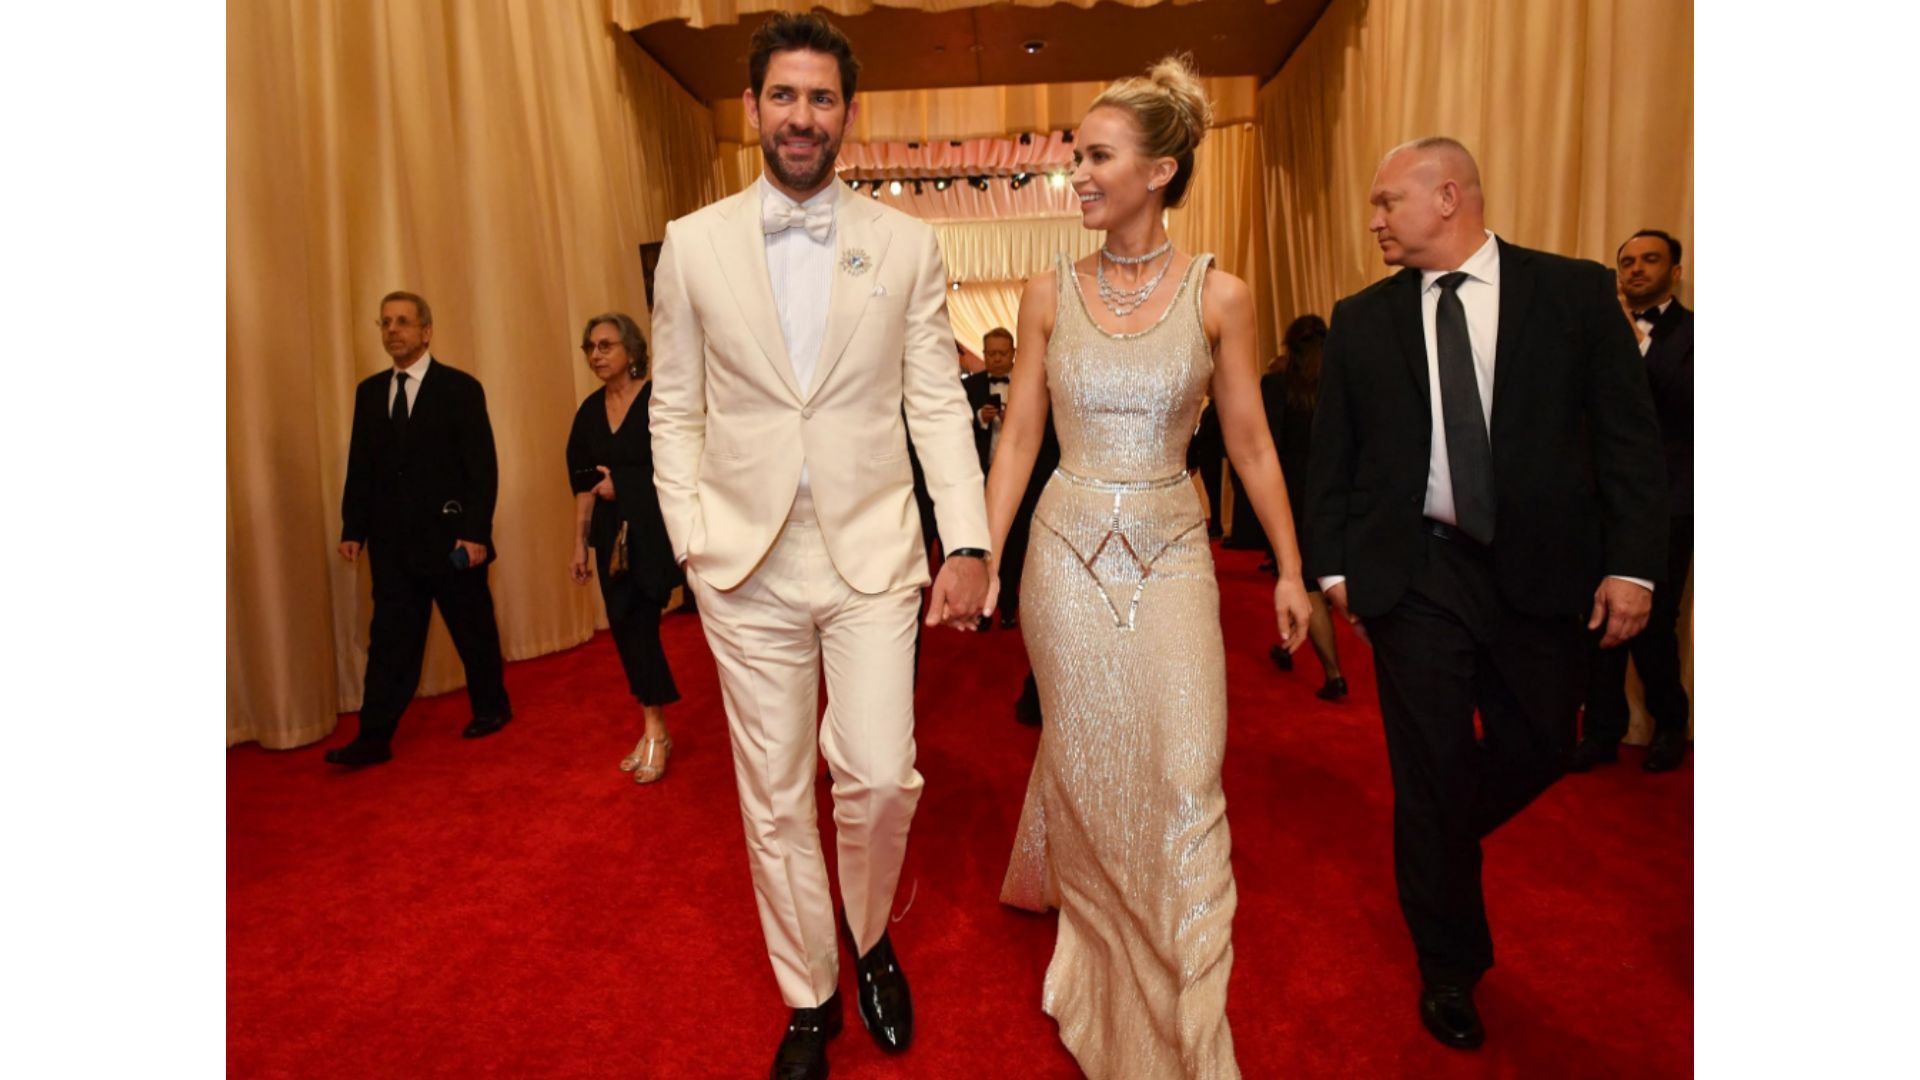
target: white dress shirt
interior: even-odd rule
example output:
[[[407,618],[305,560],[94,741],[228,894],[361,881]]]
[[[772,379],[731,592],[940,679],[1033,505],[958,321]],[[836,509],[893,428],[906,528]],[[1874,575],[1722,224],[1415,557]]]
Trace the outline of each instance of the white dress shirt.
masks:
[[[408,417],[412,416],[420,385],[432,363],[431,354],[424,354],[408,368],[402,369],[396,365],[391,372],[391,376],[407,375],[406,387]],[[387,396],[387,415],[391,418],[397,388],[401,385],[398,377],[391,377],[389,383],[389,392]]]
[[[1651,334],[1654,328],[1653,322],[1636,314],[1634,321],[1640,332],[1638,346],[1641,355],[1645,357],[1649,350],[1651,342]],[[1651,309],[1658,314],[1663,314],[1673,301],[1671,296],[1667,300]]]
[[[1492,231],[1485,231],[1485,243],[1456,268],[1469,276],[1456,288],[1465,315],[1483,418],[1490,436],[1500,307],[1500,263],[1498,243]],[[1440,380],[1437,335],[1437,307],[1443,289],[1438,280],[1452,270],[1422,270],[1420,298],[1430,391],[1431,431],[1429,470],[1423,510],[1425,517],[1451,525],[1458,525],[1452,485]],[[1329,575],[1320,579],[1323,590],[1345,581],[1346,575]],[[1622,578],[1652,590],[1652,582],[1636,578]]]
[[[765,236],[768,271],[781,329],[796,382],[803,394],[808,394],[819,362],[828,318],[837,242],[837,221],[824,241],[816,241],[804,228],[796,227]],[[811,210],[838,198],[837,180],[798,206]],[[760,177],[763,203],[777,200],[789,208],[797,203]],[[810,494],[810,474],[803,463],[799,491]]]

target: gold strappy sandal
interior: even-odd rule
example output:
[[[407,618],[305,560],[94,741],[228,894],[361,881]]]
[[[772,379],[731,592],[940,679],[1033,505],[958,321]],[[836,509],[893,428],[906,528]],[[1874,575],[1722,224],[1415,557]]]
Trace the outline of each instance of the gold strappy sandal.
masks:
[[[652,784],[663,778],[673,747],[672,737],[659,737],[645,736],[629,756],[621,762],[622,771],[631,771],[637,784]]]

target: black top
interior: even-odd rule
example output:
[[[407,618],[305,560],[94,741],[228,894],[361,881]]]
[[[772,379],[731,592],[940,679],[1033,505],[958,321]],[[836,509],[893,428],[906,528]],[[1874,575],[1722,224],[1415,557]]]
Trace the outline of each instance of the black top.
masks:
[[[1577,616],[1591,609],[1593,591],[1603,574],[1658,580],[1666,574],[1667,496],[1659,429],[1643,363],[1617,301],[1615,273],[1603,266],[1501,243],[1499,319],[1490,435],[1496,505],[1494,573],[1506,601],[1525,614]],[[1362,616],[1382,615],[1395,605],[1424,557],[1423,507],[1429,467],[1432,416],[1418,271],[1408,268],[1338,303],[1327,338],[1312,439],[1306,574],[1347,574],[1351,609]]]
[[[605,388],[595,391],[578,407],[565,452],[574,493],[589,491],[599,480],[572,475],[606,465],[613,477],[615,500],[596,500],[589,528],[589,544],[596,549],[599,570],[608,592],[610,618],[619,619],[614,602],[627,580],[662,607],[684,579],[672,555],[654,483],[648,413],[652,385],[650,380],[632,403],[618,431],[609,428]],[[612,547],[623,520],[629,523],[628,539],[630,574],[616,580],[605,577]]]
[[[495,448],[483,390],[478,380],[434,356],[426,377],[419,382],[403,441],[389,417],[389,399],[395,376],[391,368],[364,379],[357,386],[342,507],[342,541],[364,542],[377,558],[399,557],[412,573],[451,573],[449,558],[457,539],[492,547],[492,524],[498,484]]]

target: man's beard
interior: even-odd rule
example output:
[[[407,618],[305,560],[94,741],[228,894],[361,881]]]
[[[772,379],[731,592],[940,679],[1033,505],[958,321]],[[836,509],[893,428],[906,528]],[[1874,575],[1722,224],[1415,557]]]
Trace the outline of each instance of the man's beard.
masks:
[[[829,142],[821,132],[788,132],[788,136],[803,136],[812,138],[821,149],[818,166],[804,174],[792,172],[782,160],[778,152],[778,133],[763,135],[761,143],[765,168],[787,187],[797,191],[809,191],[822,185],[833,173],[840,143],[837,139]]]

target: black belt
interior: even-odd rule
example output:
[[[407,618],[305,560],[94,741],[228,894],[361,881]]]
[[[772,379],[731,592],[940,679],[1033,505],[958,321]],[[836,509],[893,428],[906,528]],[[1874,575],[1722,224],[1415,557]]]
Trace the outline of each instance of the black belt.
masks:
[[[1473,538],[1452,525],[1432,519],[1423,519],[1424,529],[1431,535],[1448,542],[1461,545],[1473,550],[1484,552],[1490,550],[1488,546]]]

